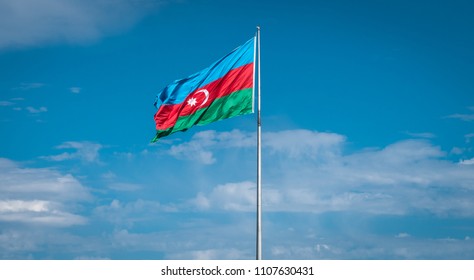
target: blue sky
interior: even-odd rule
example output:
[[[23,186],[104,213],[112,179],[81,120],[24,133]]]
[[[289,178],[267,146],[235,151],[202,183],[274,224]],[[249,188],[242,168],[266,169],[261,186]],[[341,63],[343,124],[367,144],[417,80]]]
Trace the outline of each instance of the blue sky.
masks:
[[[253,259],[255,255],[255,115],[242,116],[174,134],[154,144],[153,101],[159,90],[174,80],[203,69],[253,36],[257,24],[262,28],[263,207],[263,258],[268,259],[474,259],[474,60],[473,5],[470,1],[306,1],[120,0],[116,1],[42,0],[2,0],[0,10],[0,259]]]

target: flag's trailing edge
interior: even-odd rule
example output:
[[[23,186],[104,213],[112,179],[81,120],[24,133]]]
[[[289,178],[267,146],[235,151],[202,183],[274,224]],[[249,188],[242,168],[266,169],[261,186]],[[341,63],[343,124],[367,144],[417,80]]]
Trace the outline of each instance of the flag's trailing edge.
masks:
[[[237,48],[207,68],[186,78],[175,81],[164,88],[156,97],[155,106],[158,110],[154,116],[157,132],[152,142],[156,142],[158,139],[176,132],[185,130],[195,125],[203,125],[220,120],[246,114],[253,112],[253,91],[254,69],[254,37],[243,45]]]

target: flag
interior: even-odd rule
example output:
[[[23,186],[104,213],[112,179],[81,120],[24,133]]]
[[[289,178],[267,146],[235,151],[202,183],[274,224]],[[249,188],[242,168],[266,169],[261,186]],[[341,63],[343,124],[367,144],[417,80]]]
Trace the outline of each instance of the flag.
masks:
[[[253,112],[254,56],[254,38],[248,41],[205,69],[183,79],[177,80],[165,87],[157,96],[154,105],[158,110],[154,116],[156,127],[156,135],[151,142],[156,142],[159,138],[164,137],[178,131],[183,131],[195,125],[203,125],[220,120],[246,114]]]

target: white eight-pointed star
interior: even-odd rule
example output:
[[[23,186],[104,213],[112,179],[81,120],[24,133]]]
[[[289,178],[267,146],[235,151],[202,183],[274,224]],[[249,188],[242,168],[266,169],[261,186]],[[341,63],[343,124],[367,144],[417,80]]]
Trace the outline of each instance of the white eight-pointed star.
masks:
[[[191,106],[195,106],[197,102],[196,99],[197,98],[192,97],[194,98],[190,98],[187,102],[187,104]]]

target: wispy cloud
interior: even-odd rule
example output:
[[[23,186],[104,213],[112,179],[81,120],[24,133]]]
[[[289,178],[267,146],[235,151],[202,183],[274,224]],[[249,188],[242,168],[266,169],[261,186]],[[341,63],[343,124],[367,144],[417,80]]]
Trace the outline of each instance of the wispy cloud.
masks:
[[[0,191],[1,195],[0,204],[0,222],[13,222],[48,226],[61,227],[82,224],[86,223],[87,219],[77,214],[73,214],[74,207],[70,207],[75,203],[89,200],[91,196],[86,188],[74,177],[68,174],[64,175],[54,170],[46,168],[24,168],[12,161],[4,158],[0,158]]]
[[[114,182],[116,183],[111,183],[107,185],[108,188],[113,190],[120,191],[136,191],[141,189],[142,187],[139,185],[138,184],[126,183]]]
[[[49,111],[48,110],[47,108],[43,106],[38,108],[34,108],[34,107],[29,106],[25,108],[29,113],[33,114],[37,114],[45,112]]]
[[[273,153],[281,153],[291,158],[298,158],[302,157],[322,160],[326,160],[340,153],[341,145],[344,141],[345,137],[338,134],[304,130],[286,130],[288,131],[269,132],[263,133],[262,138],[266,140],[262,142],[263,148]],[[209,130],[196,133],[192,138],[191,141],[171,146],[169,153],[176,158],[190,160],[205,164],[212,164],[217,162],[213,152],[220,149],[237,148],[247,148],[256,146],[256,134],[237,130],[233,130],[229,132],[218,132]],[[288,143],[295,143],[299,143],[294,145],[288,145]]]
[[[0,200],[0,222],[20,222],[29,224],[60,227],[85,224],[87,220],[86,218],[61,209],[65,207],[64,205],[48,201],[43,201],[33,200],[29,201],[23,200]]]
[[[71,93],[78,94],[80,93],[82,89],[79,87],[70,87],[69,89]]]
[[[58,149],[69,149],[76,150],[73,152],[64,152],[60,154],[48,156],[43,156],[40,158],[52,161],[62,161],[76,159],[91,163],[93,162],[100,163],[99,156],[99,151],[104,147],[100,144],[86,141],[79,142],[73,141],[69,141],[63,143],[55,148]]]
[[[474,244],[471,240],[459,239],[447,239],[443,238],[433,239],[424,239],[409,236],[407,233],[401,233],[395,236],[389,236],[369,235],[363,236],[354,234],[352,235],[343,235],[327,236],[322,240],[305,236],[300,232],[287,235],[280,233],[275,235],[272,239],[280,241],[270,245],[269,259],[276,259],[382,259],[472,259],[471,253],[474,248]],[[290,240],[286,243],[285,239]]]
[[[145,15],[155,10],[164,1],[128,0],[109,1],[105,0],[92,1],[70,0],[46,0],[42,1],[28,0],[5,0],[0,3],[0,50],[19,47],[27,47],[59,42],[74,43],[90,42],[108,34],[123,30],[131,26]]]
[[[205,164],[213,164],[216,160],[211,152],[206,149],[207,147],[215,145],[216,141],[215,137],[216,133],[215,131],[206,131],[195,134],[190,142],[172,146],[169,152],[171,155],[179,159],[186,159],[196,161]]]
[[[321,160],[328,160],[340,154],[342,148],[345,141],[345,136],[338,134],[299,129],[300,130],[289,130],[264,133],[262,137],[266,141],[261,145],[265,148],[269,148],[271,152],[278,153],[282,153],[290,158],[309,158],[320,161]]]
[[[183,260],[190,260],[188,259],[197,260],[233,260],[246,259],[250,259],[248,252],[234,248],[221,248],[217,249],[209,249],[186,251],[178,253],[173,253],[168,256],[172,259]]]
[[[450,152],[452,154],[456,155],[460,155],[464,153],[465,149],[466,148],[454,147],[453,147]]]
[[[22,83],[18,86],[13,88],[15,90],[20,90],[24,91],[29,90],[40,88],[45,86],[45,84],[44,83],[40,83],[36,82],[28,83],[24,82],[26,83]],[[0,42],[0,49],[2,49],[1,44]]]
[[[462,237],[455,239],[420,239],[417,235],[421,229],[411,225],[393,226],[393,231],[378,234],[366,229],[368,221],[381,220],[385,223],[387,217],[401,219],[422,213],[435,218],[473,219],[472,199],[474,192],[474,166],[452,161],[446,152],[426,139],[415,139],[395,142],[384,147],[346,151],[347,140],[344,135],[306,130],[285,130],[263,135],[267,142],[274,136],[285,140],[264,144],[263,204],[265,213],[266,258],[284,259],[345,258],[359,259],[370,258],[472,258],[473,239]],[[103,183],[99,191],[108,193],[98,200],[87,218],[80,212],[90,195],[76,177],[48,168],[23,168],[13,161],[0,161],[0,174],[12,173],[0,177],[0,226],[16,222],[43,230],[33,235],[23,229],[3,230],[0,234],[0,256],[8,257],[17,252],[23,253],[22,257],[35,250],[35,246],[57,246],[63,254],[97,257],[112,257],[117,250],[150,253],[174,259],[251,259],[254,253],[254,219],[256,187],[252,172],[249,178],[241,171],[254,164],[255,136],[253,132],[234,131],[222,133],[210,131],[181,144],[184,150],[192,148],[185,145],[198,139],[210,142],[199,147],[210,152],[219,165],[211,166],[189,165],[202,176],[197,176],[187,169],[188,162],[181,162],[187,176],[173,183],[183,188],[181,197],[159,201],[153,196],[148,197],[148,185],[128,180],[119,182],[121,175],[111,164],[98,175]],[[69,159],[98,161],[102,145],[91,142],[70,142],[57,145],[57,149],[72,149],[56,159]],[[80,226],[92,231],[87,237],[54,234],[44,228],[60,231],[60,227]],[[235,153],[239,159],[239,172],[232,171],[232,175],[218,176],[216,170],[225,170],[229,161],[235,161]],[[132,201],[123,196],[123,191],[133,191],[139,188],[147,198],[141,199],[134,194]],[[78,155],[87,143],[100,145],[99,150]],[[295,149],[303,136],[313,140]],[[130,161],[126,160],[128,168],[142,158],[137,156]],[[92,229],[98,224],[105,225],[98,230]],[[186,188],[187,182],[194,182],[190,188]],[[433,246],[446,251],[432,250]],[[124,160],[113,156],[113,161]],[[53,241],[44,236],[55,236]],[[5,190],[3,182],[10,187]],[[167,171],[153,168],[163,173]]]
[[[134,232],[128,229],[123,229],[115,231],[110,237],[112,243],[123,250],[150,250],[164,252],[167,259],[248,259],[254,258],[253,246],[251,247],[253,231],[249,230],[253,225],[252,221],[249,219],[241,221],[235,220],[231,223],[221,224],[210,221],[203,221],[207,224],[204,228],[195,223],[187,224],[171,233],[167,231],[150,233]],[[233,240],[228,244],[227,240]]]
[[[9,101],[0,101],[0,107],[3,107],[10,106],[14,105],[14,103]]]
[[[470,160],[463,161],[459,164],[446,159],[446,153],[426,140],[408,140],[396,142],[381,149],[371,149],[359,151],[355,153],[343,153],[346,139],[343,135],[296,130],[268,133],[263,135],[267,143],[264,145],[264,158],[267,163],[265,184],[263,200],[267,211],[300,212],[323,213],[329,211],[341,211],[362,212],[374,214],[404,215],[416,211],[426,211],[436,214],[445,215],[474,216],[469,197],[474,196],[474,170]],[[189,202],[201,210],[253,211],[255,200],[255,183],[244,181],[217,185],[207,191],[200,193]],[[223,144],[216,133],[211,139],[214,147]],[[209,152],[213,151],[211,146],[202,145],[200,149],[206,146]],[[198,145],[194,138],[190,142]]]
[[[116,225],[127,227],[132,227],[135,223],[140,222],[149,221],[155,219],[158,214],[165,212],[176,212],[175,207],[163,205],[156,201],[138,200],[131,202],[121,202],[120,200],[114,199],[110,204],[97,207],[94,211],[94,214],[100,219]]]
[[[202,210],[215,209],[235,211],[253,211],[256,199],[255,193],[256,187],[255,183],[251,182],[241,182],[237,183],[231,183],[220,185],[215,188],[208,194],[199,193],[196,198],[191,201],[193,205]]]
[[[474,158],[470,158],[472,159],[462,160],[459,162],[461,165],[474,165]]]
[[[474,114],[453,114],[446,117],[448,118],[459,119],[459,120],[468,121],[473,121],[474,119]]]
[[[428,132],[417,132],[419,133],[413,132],[406,132],[406,134],[412,137],[417,138],[424,138],[429,139],[436,138],[436,135],[432,133]]]
[[[467,134],[463,137],[465,137],[465,141],[466,143],[470,143],[472,138],[474,138],[474,133],[471,133]]]
[[[465,121],[474,121],[474,114],[472,113],[458,113],[454,114],[446,116],[446,118],[450,118],[457,119]],[[474,106],[470,107],[467,108],[471,111],[474,111]]]
[[[91,221],[82,211],[86,205],[92,201],[92,196],[87,188],[77,178],[70,174],[60,172],[54,168],[36,168],[26,167],[22,164],[5,158],[0,158],[0,259],[23,259],[32,258],[32,254],[45,250],[51,252],[48,248],[57,247],[62,252],[71,252],[77,248],[77,244],[82,243],[80,238],[67,232],[70,227],[85,226]],[[90,240],[79,246],[87,250],[88,242],[94,242]]]

